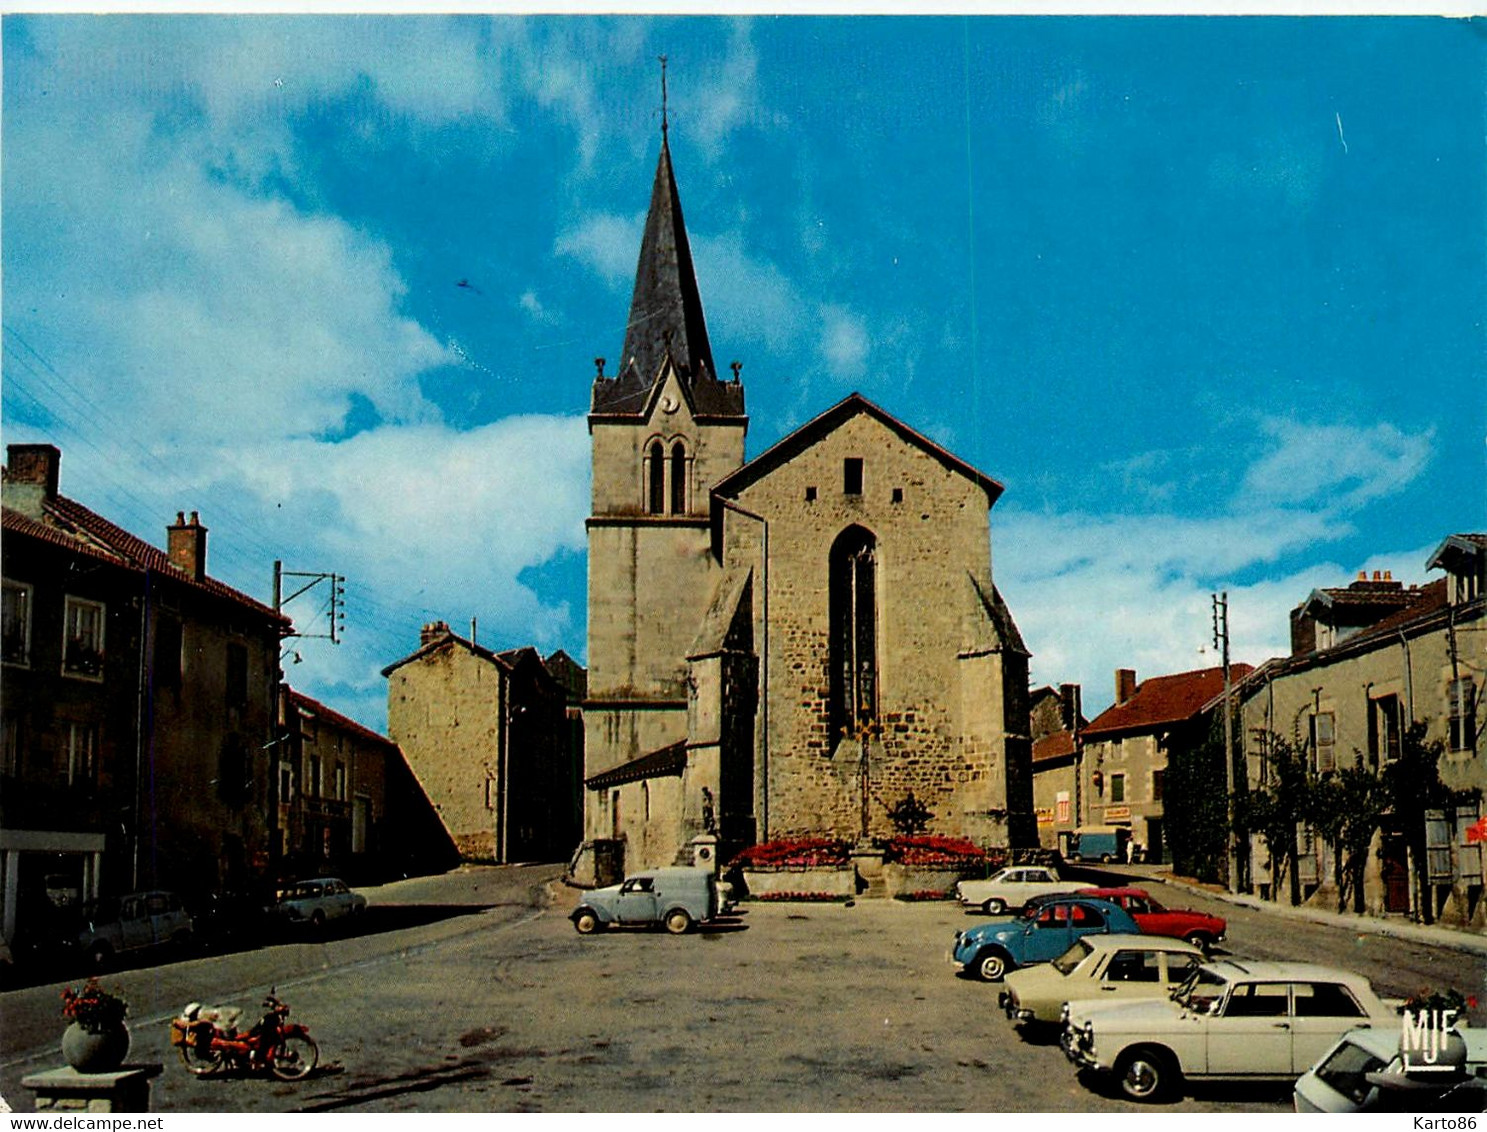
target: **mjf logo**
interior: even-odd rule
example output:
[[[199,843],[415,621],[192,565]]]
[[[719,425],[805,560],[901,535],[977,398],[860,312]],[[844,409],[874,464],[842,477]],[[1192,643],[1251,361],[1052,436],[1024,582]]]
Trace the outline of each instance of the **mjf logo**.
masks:
[[[1404,1010],[1402,1014],[1401,1050],[1403,1057],[1404,1072],[1453,1072],[1454,1066],[1439,1063],[1442,1050],[1447,1042],[1460,1011],[1451,1008],[1419,1011]]]

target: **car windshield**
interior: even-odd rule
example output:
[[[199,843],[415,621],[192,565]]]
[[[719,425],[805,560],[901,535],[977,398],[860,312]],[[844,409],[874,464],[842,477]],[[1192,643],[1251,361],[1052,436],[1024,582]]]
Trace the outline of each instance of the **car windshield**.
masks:
[[[1372,1087],[1365,1079],[1365,1073],[1375,1072],[1383,1067],[1383,1060],[1348,1040],[1338,1046],[1315,1071],[1316,1077],[1355,1104],[1360,1105],[1365,1101]]]
[[[1199,967],[1194,970],[1172,994],[1174,1000],[1199,1013],[1207,1013],[1213,1005],[1222,995],[1227,983],[1222,977],[1205,967]]]
[[[1081,938],[1075,942],[1064,954],[1052,961],[1051,966],[1061,974],[1067,976],[1094,950],[1093,946]]]

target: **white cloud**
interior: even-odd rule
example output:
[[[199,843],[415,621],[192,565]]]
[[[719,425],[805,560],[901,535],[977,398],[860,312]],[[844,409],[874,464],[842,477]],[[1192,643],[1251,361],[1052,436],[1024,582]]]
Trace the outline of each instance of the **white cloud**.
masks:
[[[572,257],[595,272],[611,286],[617,288],[628,281],[633,281],[644,222],[644,213],[626,217],[605,213],[587,216],[576,226],[560,234],[555,243],[554,250],[556,254]]]
[[[832,377],[840,381],[858,380],[866,375],[867,362],[871,344],[865,322],[861,317],[841,306],[827,305],[821,309],[821,328],[820,349],[826,361],[828,370]]]
[[[1273,443],[1269,452],[1249,469],[1244,481],[1245,490],[1262,503],[1307,503],[1315,501],[1351,508],[1398,491],[1422,473],[1433,455],[1434,429],[1422,434],[1406,434],[1390,423],[1381,423],[1369,428],[1307,423],[1273,418],[1263,422],[1261,428]]]
[[[747,21],[737,20],[731,24],[727,52],[721,64],[707,67],[704,80],[688,91],[688,100],[693,108],[684,118],[689,140],[695,140],[709,160],[716,160],[725,153],[727,136],[748,121],[750,113],[760,104],[757,83],[758,58]]]

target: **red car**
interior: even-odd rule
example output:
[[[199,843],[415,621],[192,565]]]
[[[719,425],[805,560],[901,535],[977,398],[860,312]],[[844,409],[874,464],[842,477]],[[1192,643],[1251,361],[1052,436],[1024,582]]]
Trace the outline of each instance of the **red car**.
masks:
[[[1134,887],[1112,887],[1088,890],[1080,895],[1107,900],[1125,909],[1139,925],[1143,933],[1183,939],[1205,950],[1225,937],[1227,922],[1222,918],[1191,909],[1168,909],[1143,889]]]

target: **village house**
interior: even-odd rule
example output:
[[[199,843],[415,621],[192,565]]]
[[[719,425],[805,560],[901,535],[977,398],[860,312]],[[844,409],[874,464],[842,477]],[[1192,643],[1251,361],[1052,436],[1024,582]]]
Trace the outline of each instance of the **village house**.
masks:
[[[250,890],[273,872],[271,836],[275,801],[270,749],[275,730],[280,644],[291,623],[273,610],[207,574],[207,530],[194,512],[168,525],[163,552],[59,492],[61,452],[49,444],[9,445],[3,481],[3,682],[0,686],[0,905],[5,938],[26,933],[28,915],[45,916],[54,904],[160,886],[189,895]]]
[[[1134,669],[1118,669],[1115,674],[1115,702],[1084,728],[1081,788],[1084,825],[1125,829],[1147,861],[1166,860],[1164,787],[1170,754],[1199,745],[1206,734],[1214,700],[1224,692],[1223,668],[1216,667],[1149,678],[1138,685]],[[1250,664],[1231,665],[1231,685],[1252,671]],[[1214,789],[1224,793],[1225,785],[1216,782]]]
[[[829,835],[860,842],[892,833],[889,811],[911,793],[934,814],[930,829],[992,845],[1034,845],[1026,648],[992,578],[988,513],[1003,487],[858,394],[850,395],[746,463],[744,389],[738,363],[723,377],[714,363],[664,131],[622,353],[611,377],[600,358],[591,400],[592,512],[588,522],[588,674],[585,719],[585,844],[575,863],[576,876],[593,879],[601,859],[631,868],[690,860],[785,836]]]
[[[558,664],[563,683],[553,675],[533,648],[495,652],[452,632],[442,620],[423,626],[418,650],[381,670],[388,679],[388,727],[391,736],[463,859],[503,863],[567,859],[577,839],[579,827],[578,787],[581,752],[574,749],[568,690],[576,680],[574,663]]]
[[[1081,687],[1076,684],[1063,684],[1059,688],[1043,687],[1030,693],[1033,789],[1040,847],[1068,852],[1071,836],[1079,826],[1082,797],[1079,788],[1082,759],[1082,731],[1088,724],[1081,713]]]
[[[280,880],[329,875],[357,883],[379,882],[393,876],[439,872],[458,862],[458,852],[395,743],[316,700],[285,685],[280,696],[281,729],[277,752],[275,848]]]
[[[1444,540],[1424,565],[1445,574],[1425,584],[1407,586],[1387,574],[1361,575],[1348,586],[1316,589],[1291,612],[1292,653],[1262,665],[1243,685],[1243,728],[1250,786],[1269,782],[1268,752],[1274,735],[1303,750],[1313,775],[1362,765],[1377,771],[1399,760],[1412,723],[1424,725],[1423,742],[1440,744],[1439,779],[1450,801],[1425,814],[1423,883],[1411,867],[1411,831],[1400,814],[1385,814],[1364,879],[1364,903],[1368,912],[1407,914],[1480,928],[1484,925],[1481,801],[1487,778],[1481,747],[1481,696],[1487,677],[1487,638],[1483,617],[1487,596],[1487,534],[1455,534]],[[1305,898],[1336,906],[1331,853],[1318,837],[1304,828],[1300,836],[1300,877]],[[1270,876],[1262,847],[1254,846],[1255,884],[1268,887]]]

